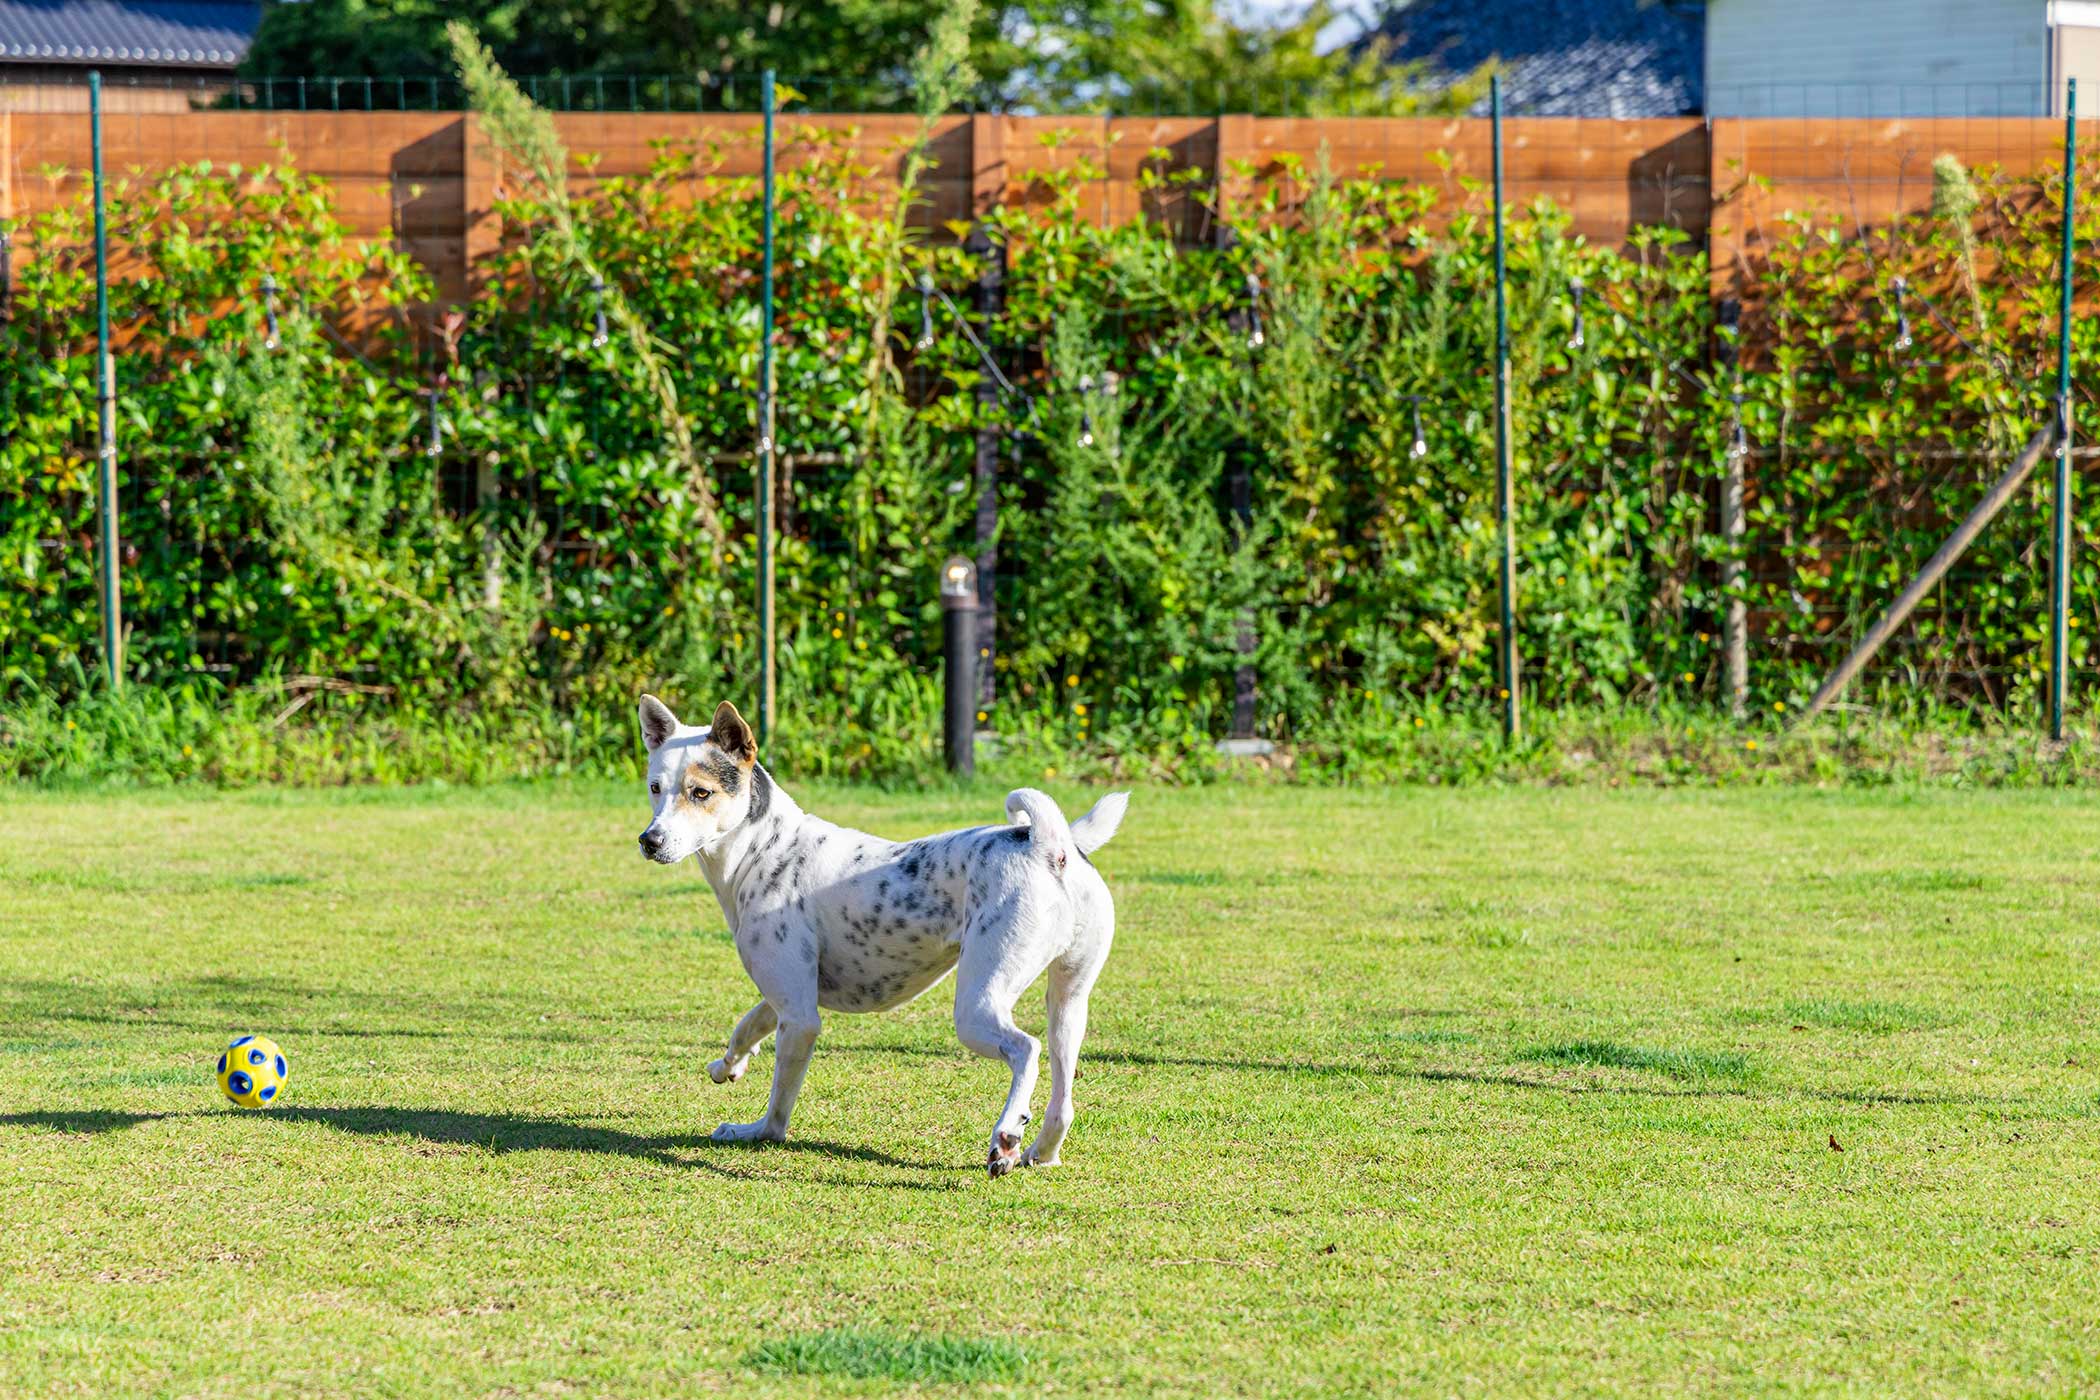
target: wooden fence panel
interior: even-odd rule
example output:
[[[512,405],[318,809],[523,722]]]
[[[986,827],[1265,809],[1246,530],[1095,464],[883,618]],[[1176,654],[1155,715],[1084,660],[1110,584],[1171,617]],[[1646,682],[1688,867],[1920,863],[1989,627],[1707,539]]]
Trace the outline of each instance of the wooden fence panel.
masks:
[[[1667,224],[1710,247],[1717,292],[1744,276],[1787,210],[1820,209],[1856,229],[1929,207],[1933,157],[1949,151],[1968,165],[2038,172],[2056,159],[2062,129],[2050,119],[1950,118],[1910,120],[1513,118],[1506,123],[1505,166],[1513,202],[1549,197],[1569,210],[1576,230],[1592,240],[1618,244],[1636,227]],[[1428,186],[1446,208],[1483,208],[1492,165],[1488,122],[1473,118],[1042,117],[987,114],[944,118],[934,126],[931,170],[912,220],[933,233],[1004,204],[1046,200],[1045,182],[1088,165],[1078,198],[1084,216],[1097,220],[1165,219],[1187,243],[1215,238],[1214,205],[1241,212],[1268,187],[1290,188],[1316,168]],[[470,294],[470,267],[493,247],[501,170],[470,115],[453,112],[159,111],[144,107],[106,115],[106,165],[114,179],[200,159],[251,165],[288,159],[336,184],[343,219],[356,236],[391,239],[430,268],[446,298]],[[575,157],[570,176],[581,193],[610,178],[639,176],[668,148],[699,152],[694,192],[760,175],[759,121],[748,114],[562,113],[554,120]],[[20,221],[82,197],[89,167],[88,122],[81,111],[0,110],[0,217]],[[908,116],[789,113],[780,117],[782,163],[792,169],[820,142],[844,145],[877,181],[894,181],[918,121]],[[1147,180],[1171,172],[1199,172],[1195,180],[1147,191]],[[36,251],[18,234],[17,266]]]
[[[1708,238],[1716,293],[1742,292],[1755,277],[1755,264],[1788,214],[1812,214],[1854,236],[1931,207],[1934,159],[1950,153],[1971,169],[1995,168],[2017,175],[2040,173],[2060,164],[2063,126],[2057,119],[1980,117],[1911,119],[1720,118],[1711,123],[1713,197]],[[2098,123],[2080,123],[2082,148],[2100,132]]]

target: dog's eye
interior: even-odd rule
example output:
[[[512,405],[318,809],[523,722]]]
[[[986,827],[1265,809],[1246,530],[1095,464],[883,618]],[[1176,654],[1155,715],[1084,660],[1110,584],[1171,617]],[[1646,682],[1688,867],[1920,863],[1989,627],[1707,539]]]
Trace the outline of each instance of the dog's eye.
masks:
[[[690,799],[695,802],[703,802],[713,795],[711,791],[696,785],[690,791]]]
[[[649,786],[649,791],[653,797],[655,795],[660,795],[661,786],[659,782],[652,781]]]

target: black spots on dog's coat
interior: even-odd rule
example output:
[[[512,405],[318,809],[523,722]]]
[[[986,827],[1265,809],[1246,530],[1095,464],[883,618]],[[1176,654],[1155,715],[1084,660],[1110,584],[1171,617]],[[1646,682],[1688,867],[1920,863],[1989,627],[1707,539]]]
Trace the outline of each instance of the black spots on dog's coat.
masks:
[[[704,766],[721,792],[727,796],[733,796],[741,791],[743,782],[742,770],[734,760],[725,758],[719,759],[709,756],[704,759]]]
[[[770,809],[772,784],[764,767],[754,766],[751,775],[751,792],[746,820],[755,821],[765,817]],[[732,792],[736,789],[724,789]]]
[[[1030,829],[1025,827],[1013,827],[1007,831],[1007,840],[1017,843],[1026,843],[1030,838]]]

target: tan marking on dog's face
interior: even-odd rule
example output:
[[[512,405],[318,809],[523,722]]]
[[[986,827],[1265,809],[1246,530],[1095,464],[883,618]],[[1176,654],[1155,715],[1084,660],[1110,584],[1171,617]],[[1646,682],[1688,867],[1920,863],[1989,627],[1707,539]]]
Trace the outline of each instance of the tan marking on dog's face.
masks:
[[[682,767],[677,788],[672,797],[673,804],[685,810],[716,816],[722,811],[730,792],[730,785],[724,781],[724,766],[734,772],[735,764],[709,745],[704,747],[700,756],[687,760]]]

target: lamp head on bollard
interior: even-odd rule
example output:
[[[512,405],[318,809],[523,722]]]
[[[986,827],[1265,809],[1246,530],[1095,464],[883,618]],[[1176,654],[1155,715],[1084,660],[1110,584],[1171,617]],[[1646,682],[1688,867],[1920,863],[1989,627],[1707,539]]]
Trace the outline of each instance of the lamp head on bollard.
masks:
[[[976,608],[978,602],[976,565],[964,556],[953,556],[942,567],[940,581],[940,598],[943,609]]]

